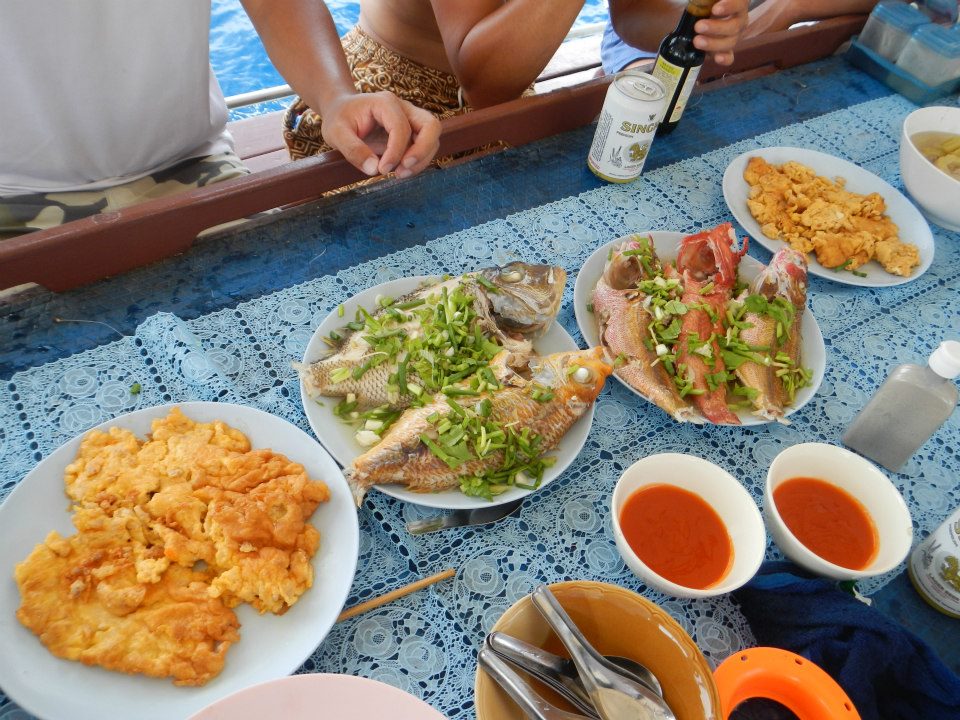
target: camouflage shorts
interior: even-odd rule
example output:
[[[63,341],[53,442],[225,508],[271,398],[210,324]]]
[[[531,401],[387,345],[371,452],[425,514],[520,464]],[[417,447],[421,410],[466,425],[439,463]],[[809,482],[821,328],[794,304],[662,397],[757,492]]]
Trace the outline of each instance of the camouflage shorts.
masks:
[[[232,151],[196,159],[187,160],[160,172],[123,184],[99,190],[29,194],[0,198],[0,240],[35,231],[42,230],[100,213],[116,211],[140,202],[173,195],[190,189],[240,177],[250,172]]]

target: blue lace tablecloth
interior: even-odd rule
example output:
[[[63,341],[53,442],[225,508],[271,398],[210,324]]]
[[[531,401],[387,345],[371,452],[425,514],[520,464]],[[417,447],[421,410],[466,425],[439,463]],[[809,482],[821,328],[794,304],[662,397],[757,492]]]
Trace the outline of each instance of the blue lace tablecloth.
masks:
[[[817,396],[786,425],[741,428],[681,425],[611,381],[598,400],[594,424],[582,453],[562,477],[526,500],[519,515],[482,529],[458,529],[412,538],[403,528],[405,521],[432,513],[373,492],[360,511],[361,539],[357,573],[347,604],[352,605],[451,566],[456,578],[339,624],[300,669],[304,672],[340,672],[380,679],[417,695],[451,718],[472,717],[475,656],[480,641],[501,613],[540,582],[591,579],[622,584],[661,604],[685,627],[713,664],[754,642],[748,626],[730,599],[678,600],[649,590],[625,567],[614,546],[607,507],[612,486],[623,470],[640,457],[658,452],[689,452],[709,459],[741,479],[759,505],[767,465],[782,448],[803,441],[838,443],[842,431],[895,363],[922,362],[943,337],[960,337],[960,235],[933,227],[937,253],[931,268],[913,282],[892,288],[864,289],[812,277],[808,301],[826,339],[826,375]],[[597,246],[627,232],[644,229],[692,231],[730,219],[721,191],[721,177],[729,161],[750,148],[783,145],[813,148],[853,161],[899,187],[897,150],[901,121],[915,106],[895,95],[840,110],[649,172],[633,185],[606,186],[456,233],[190,321],[163,312],[148,319],[130,337],[14,375],[0,391],[0,499],[4,498],[37,461],[81,431],[125,412],[170,401],[213,400],[248,404],[279,415],[310,432],[300,403],[298,381],[289,361],[300,358],[315,327],[336,305],[368,286],[406,275],[464,271],[516,259],[562,264],[571,276],[559,322],[583,344],[572,311],[572,282],[581,264]],[[918,536],[931,531],[960,501],[960,414],[955,414],[899,474],[890,475],[909,505]],[[0,719],[29,717],[0,695]],[[863,593],[876,592],[896,573],[863,583]],[[754,245],[749,253],[765,262],[770,254]]]

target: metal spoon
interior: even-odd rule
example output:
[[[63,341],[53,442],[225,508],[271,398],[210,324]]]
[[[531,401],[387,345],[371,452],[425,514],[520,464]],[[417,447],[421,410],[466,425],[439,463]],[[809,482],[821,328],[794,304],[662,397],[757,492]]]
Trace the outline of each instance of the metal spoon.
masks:
[[[526,715],[533,720],[590,720],[588,716],[569,712],[556,707],[541,696],[506,662],[495,653],[484,643],[478,654],[479,665],[498,683],[517,704]]]
[[[641,683],[635,681],[622,674],[617,666],[598,653],[589,643],[567,614],[546,585],[539,585],[531,595],[531,600],[563,643],[569,652],[592,703],[603,720],[617,720],[624,718],[639,720],[677,720],[663,698]]]
[[[492,632],[487,637],[487,643],[492,650],[518,667],[541,680],[560,694],[582,712],[597,719],[597,713],[581,680],[573,661],[500,632]],[[662,689],[658,680],[645,666],[630,659],[617,656],[603,656],[608,660],[617,665],[620,671],[658,694],[662,695]]]

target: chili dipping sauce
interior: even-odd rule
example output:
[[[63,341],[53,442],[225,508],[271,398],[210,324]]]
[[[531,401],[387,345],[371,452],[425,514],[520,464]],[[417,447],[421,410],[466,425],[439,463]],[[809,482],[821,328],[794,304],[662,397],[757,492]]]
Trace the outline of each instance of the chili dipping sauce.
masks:
[[[680,586],[696,589],[706,589],[718,583],[726,576],[733,563],[733,546],[728,532],[721,518],[711,506],[695,493],[667,484],[654,484],[642,488],[629,495],[622,508],[619,519],[621,530],[628,544],[641,561],[660,576]]]
[[[812,552],[835,565],[854,570],[864,569],[876,556],[878,549],[878,535],[873,520],[862,504],[847,492],[824,480],[810,477],[797,477],[786,480],[773,491],[773,498],[778,512],[791,533]]]

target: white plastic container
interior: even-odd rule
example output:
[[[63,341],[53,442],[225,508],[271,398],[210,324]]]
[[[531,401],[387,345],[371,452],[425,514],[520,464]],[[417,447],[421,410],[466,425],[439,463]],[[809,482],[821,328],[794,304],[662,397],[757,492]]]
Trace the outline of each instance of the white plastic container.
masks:
[[[960,76],[960,34],[948,27],[930,23],[919,27],[913,32],[896,61],[896,65],[928,85],[936,86],[954,79]]]
[[[867,20],[859,37],[859,42],[890,61],[896,62],[915,29],[930,22],[929,18],[922,12],[913,6],[899,0],[882,0],[874,8]]]
[[[941,526],[927,537],[912,553],[908,565],[908,571],[910,578],[918,592],[930,605],[948,615],[960,618],[960,509],[956,509]]]
[[[843,436],[842,441],[848,447],[892,471],[898,471],[911,456],[923,445],[952,413],[958,403],[958,390],[952,379],[960,375],[960,341],[943,341],[931,355],[926,367],[913,364],[904,364],[895,368],[870,401],[856,417]]]

